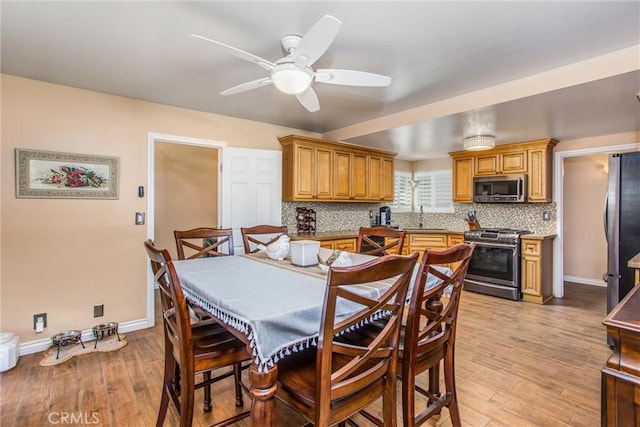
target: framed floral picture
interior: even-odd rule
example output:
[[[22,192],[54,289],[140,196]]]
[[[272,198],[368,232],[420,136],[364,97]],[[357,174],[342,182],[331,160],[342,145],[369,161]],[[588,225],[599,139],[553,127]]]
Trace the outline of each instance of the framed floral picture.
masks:
[[[20,149],[16,149],[16,198],[76,198],[99,199],[118,199],[118,176],[119,158],[113,157]]]

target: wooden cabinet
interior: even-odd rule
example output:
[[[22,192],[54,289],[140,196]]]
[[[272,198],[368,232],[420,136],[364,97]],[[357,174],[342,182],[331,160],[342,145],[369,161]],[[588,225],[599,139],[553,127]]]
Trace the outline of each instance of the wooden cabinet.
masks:
[[[395,153],[347,144],[294,135],[279,138],[283,152],[283,201],[338,201],[367,202],[392,201],[394,197],[394,161]]]
[[[462,156],[453,158],[452,175],[453,184],[452,193],[452,198],[453,202],[472,202],[473,196],[473,185],[474,163],[474,158],[470,155]]]
[[[475,154],[465,151],[449,153],[452,158],[453,184],[452,190],[454,202],[473,202],[473,177],[516,174],[526,174],[528,178],[528,202],[551,202],[553,148],[558,142],[553,139],[543,139],[519,143],[502,145],[490,150]]]
[[[607,327],[607,332],[614,342],[614,350],[602,372],[601,392],[602,396],[601,425],[611,427],[636,426],[640,425],[640,286],[636,285],[630,292],[611,312],[602,323]]]
[[[517,150],[515,151],[508,151],[501,153],[497,153],[481,154],[474,156],[475,176],[481,176],[505,174],[506,175],[524,173],[527,171],[527,150]]]
[[[410,253],[409,248],[409,243],[408,239],[409,235],[407,234],[404,241],[402,249],[400,254],[403,255],[407,255]],[[392,238],[386,237],[384,241],[385,246],[390,244],[399,239],[395,238]],[[392,248],[390,253],[395,253],[395,248],[396,247]]]
[[[462,233],[458,234],[454,234],[452,233],[447,235],[447,248],[452,247],[456,245],[461,244],[464,242],[464,236]],[[451,263],[449,266],[452,270],[456,269],[460,263],[456,262],[457,263]]]
[[[552,154],[555,143],[551,144],[542,143],[528,150],[528,172],[529,176],[528,189],[528,198],[529,202],[548,202],[552,201],[552,185],[553,181],[552,172],[552,167],[553,161]]]
[[[526,238],[521,238],[521,288],[523,301],[533,302],[543,304],[553,298],[553,281],[552,272],[553,254],[552,237],[542,239]]]
[[[438,250],[447,249],[447,234],[443,233],[417,233],[415,234],[408,234],[409,254],[416,250],[420,253],[418,261],[419,263],[422,259],[423,254],[426,249]]]
[[[300,200],[329,200],[333,198],[333,163],[334,159],[332,150],[324,148],[312,143],[298,142],[283,149],[283,199]]]
[[[370,200],[389,201],[393,201],[394,197],[394,170],[393,159],[377,156],[369,156],[369,174],[368,195]]]
[[[356,252],[356,238],[344,238],[346,239],[324,240],[320,242],[320,247],[334,250],[338,250],[350,252]]]

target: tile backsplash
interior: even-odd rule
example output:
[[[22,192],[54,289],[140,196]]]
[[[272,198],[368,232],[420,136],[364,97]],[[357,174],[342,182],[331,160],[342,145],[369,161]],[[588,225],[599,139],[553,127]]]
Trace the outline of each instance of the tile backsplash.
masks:
[[[525,204],[454,204],[454,213],[423,213],[423,228],[442,228],[452,231],[465,231],[469,229],[465,219],[469,210],[475,210],[478,221],[482,227],[487,228],[497,227],[527,230],[539,234],[556,234],[556,203],[529,203]],[[296,207],[304,207],[315,210],[317,214],[317,232],[329,232],[351,230],[357,230],[360,226],[370,226],[369,210],[373,211],[374,216],[379,212],[380,204],[374,203],[318,203],[312,202],[304,203],[282,202],[282,223],[288,226],[289,230],[296,231]],[[403,228],[417,228],[420,220],[420,213],[392,213],[392,225],[397,225]],[[550,212],[550,221],[543,221],[544,212]]]

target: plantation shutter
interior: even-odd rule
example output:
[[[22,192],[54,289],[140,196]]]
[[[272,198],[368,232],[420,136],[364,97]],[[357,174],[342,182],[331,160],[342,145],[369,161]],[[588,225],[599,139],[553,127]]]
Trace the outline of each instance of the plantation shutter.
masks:
[[[395,172],[394,177],[394,201],[390,206],[394,211],[399,212],[403,211],[407,212],[411,211],[412,202],[411,197],[411,174],[407,172]]]

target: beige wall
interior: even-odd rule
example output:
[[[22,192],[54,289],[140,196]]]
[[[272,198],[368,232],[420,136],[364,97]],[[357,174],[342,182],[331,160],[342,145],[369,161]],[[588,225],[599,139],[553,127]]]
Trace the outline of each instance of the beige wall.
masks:
[[[146,210],[146,198],[137,198],[137,186],[144,185],[147,189],[147,139],[150,132],[224,141],[230,146],[279,150],[278,137],[293,133],[319,136],[304,131],[146,102],[6,75],[1,76],[2,125],[1,170],[1,297],[0,318],[2,330],[17,333],[23,342],[46,338],[66,329],[87,329],[104,320],[124,322],[146,318],[146,259],[142,245],[146,237],[146,227],[134,226],[134,212]],[[22,148],[116,156],[120,158],[120,195],[118,200],[15,199],[14,148]],[[40,312],[48,312],[48,328],[43,334],[35,334],[32,328],[32,315]],[[105,317],[98,319],[92,318],[93,304],[105,304]]]
[[[156,246],[168,249],[172,257],[177,258],[173,230],[186,230],[198,227],[218,227],[218,149],[190,145],[160,142],[155,145],[155,206],[154,213],[155,225],[154,238]]]
[[[608,154],[600,154],[577,157],[564,158],[563,203],[563,255],[564,275],[582,279],[587,282],[592,281],[599,284],[603,284],[601,278],[607,267],[607,248],[603,228],[603,220],[604,198],[607,192],[608,176],[605,170],[605,166],[608,162]]]

